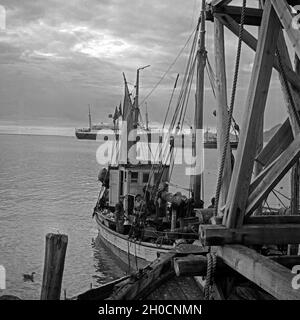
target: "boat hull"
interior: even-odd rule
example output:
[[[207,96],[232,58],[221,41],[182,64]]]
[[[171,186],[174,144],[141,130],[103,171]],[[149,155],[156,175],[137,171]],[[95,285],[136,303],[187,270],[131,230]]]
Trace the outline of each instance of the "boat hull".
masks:
[[[151,262],[155,260],[159,255],[167,253],[173,247],[165,245],[157,246],[156,244],[138,241],[134,241],[133,239],[129,239],[127,235],[122,235],[116,232],[105,225],[105,219],[101,216],[101,212],[95,215],[95,216],[99,232],[100,239],[106,246],[110,251],[130,267],[130,268],[135,269],[143,268]]]
[[[87,132],[75,131],[75,134],[78,139],[95,140],[96,140],[97,134],[96,132]]]

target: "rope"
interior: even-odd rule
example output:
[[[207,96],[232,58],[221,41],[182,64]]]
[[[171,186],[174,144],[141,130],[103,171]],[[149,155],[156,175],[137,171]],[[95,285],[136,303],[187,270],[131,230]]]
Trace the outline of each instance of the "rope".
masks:
[[[216,193],[215,200],[215,208],[214,215],[217,216],[218,212],[218,207],[220,194],[221,190],[223,174],[225,163],[228,146],[230,139],[230,133],[231,121],[233,113],[235,98],[237,88],[237,84],[241,55],[242,43],[242,39],[244,28],[245,15],[246,3],[247,0],[243,0],[243,3],[241,15],[241,22],[240,26],[238,42],[238,46],[236,60],[234,76],[233,82],[231,99],[229,111],[227,127],[225,139],[225,144],[223,149],[220,167],[218,176]]]
[[[178,59],[181,55],[185,49],[188,44],[194,33],[196,28],[192,31],[192,32],[188,38],[186,42],[179,52],[175,59],[174,60],[170,65],[166,71],[164,73],[160,79],[146,96],[139,105],[140,107],[147,99],[155,90],[160,84],[164,79],[168,73],[172,68],[174,66]]]
[[[214,282],[216,267],[217,259],[216,255],[212,253],[208,253],[207,256],[207,272],[205,285],[204,290],[204,299],[206,300],[210,300],[211,298],[212,286]]]

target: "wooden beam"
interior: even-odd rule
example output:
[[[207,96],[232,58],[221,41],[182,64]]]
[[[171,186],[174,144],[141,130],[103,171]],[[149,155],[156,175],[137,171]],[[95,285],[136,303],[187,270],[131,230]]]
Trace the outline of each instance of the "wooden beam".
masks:
[[[293,47],[299,58],[300,58],[300,33],[298,29],[294,28],[293,27],[293,18],[290,7],[286,1],[287,0],[280,0],[282,1],[275,0],[271,0],[271,2],[280,20],[283,27],[284,27]]]
[[[292,130],[289,119],[286,119],[285,121],[272,137],[262,150],[255,159],[258,163],[262,164],[265,167],[269,165],[272,162],[291,144],[294,139],[294,138]]]
[[[292,170],[291,177],[291,213],[294,214],[299,214],[299,210],[300,192],[300,161],[298,161],[294,166]],[[296,54],[295,56],[295,69],[297,74],[300,75],[300,60]],[[300,108],[300,104],[298,104],[298,108]]]
[[[291,269],[296,265],[300,265],[300,256],[298,255],[291,255],[287,256],[269,256],[269,258],[281,265],[287,268]]]
[[[222,15],[218,14],[217,17],[225,26],[237,36],[239,35],[239,25],[234,19],[227,15]],[[284,70],[289,82],[299,90],[300,90],[300,78],[293,70],[293,68],[289,67],[283,63],[283,66]],[[251,33],[246,30],[244,30],[242,38],[246,45],[247,44],[252,50],[256,51],[257,45],[257,40]],[[274,63],[274,67],[278,72],[280,69],[278,59],[279,58],[275,57]]]
[[[271,244],[276,244],[280,245],[293,243],[292,244],[300,243],[300,224],[284,224],[272,225],[266,224],[268,225],[245,225],[236,229],[229,229],[221,225],[201,225],[199,229],[200,233],[200,239],[203,245],[209,246],[229,244],[260,245]]]
[[[229,4],[232,0],[212,0],[210,3],[211,6],[221,6]]]
[[[187,256],[178,258],[174,258],[174,268],[176,276],[187,277],[193,276],[194,277],[201,277],[206,276],[207,272],[207,258],[204,256],[200,256],[191,255]],[[296,255],[289,256],[285,255],[286,256],[268,256],[268,258],[285,267],[291,269],[296,265],[300,265],[300,256]],[[230,273],[230,269],[223,261],[220,257],[217,257],[216,276],[220,276],[224,277],[225,275]],[[99,288],[91,290],[87,292],[88,294],[98,290],[99,294],[102,287],[105,288],[105,285]],[[95,295],[94,300],[96,299],[97,295]],[[82,295],[77,298],[79,298],[84,295]]]
[[[261,152],[254,160],[264,167],[269,167],[258,175],[256,177],[252,182],[249,188],[249,193],[250,195],[253,191],[265,177],[268,172],[273,166],[269,166],[279,156],[281,155],[292,142],[294,139],[293,133],[290,125],[290,121],[288,118],[283,124],[277,131]]]
[[[218,247],[216,252],[218,256],[222,258],[225,263],[251,281],[276,298],[282,300],[300,300],[300,290],[293,289],[291,284],[294,276],[290,270],[267,258],[259,254],[255,251],[246,247],[240,245],[230,246]]]
[[[245,218],[244,223],[244,225],[253,225],[270,224],[268,225],[275,224],[299,224],[300,226],[300,215],[263,215],[259,216],[252,216]]]
[[[288,83],[288,89],[285,83],[285,79],[282,73],[279,71],[279,78],[281,83],[282,89],[284,96],[291,125],[294,136],[295,136],[300,132],[300,128],[298,120],[295,111],[299,113],[300,107],[300,98],[299,91]],[[282,31],[280,31],[279,35],[277,48],[280,55],[280,58],[283,64],[287,66],[292,69],[293,68],[284,36]],[[294,110],[291,100],[292,97],[294,105],[297,110]]]
[[[263,179],[257,184],[255,188],[251,188],[253,191],[249,195],[246,206],[245,215],[248,216],[252,214],[259,204],[271,191],[278,183],[300,157],[300,133],[295,139],[283,153],[272,163],[264,170],[268,171],[265,175],[263,170],[260,175],[264,175]],[[255,180],[251,183],[256,184]],[[259,176],[255,179],[260,179],[260,176]]]
[[[225,54],[224,35],[224,27],[222,23],[217,19],[216,19],[214,23],[215,56],[216,78],[216,90],[217,112],[217,135],[218,163],[220,164],[222,159],[224,147],[226,142],[225,139],[227,128],[228,119],[227,98],[227,91],[226,68]],[[225,206],[229,188],[231,176],[231,149],[229,143],[227,146],[226,155],[223,173],[221,191],[220,195],[219,208]]]
[[[223,15],[225,14],[229,16],[233,19],[238,23],[240,23],[242,8],[238,6],[224,6],[220,7],[210,7],[210,10],[208,11],[207,18],[205,18],[209,21],[214,21],[214,17],[217,15]],[[262,17],[263,11],[262,9],[252,8],[247,7],[249,8],[245,8],[244,26],[245,25],[260,26]]]
[[[205,276],[207,272],[207,258],[204,256],[199,256],[189,255],[189,256],[177,258],[174,259],[174,269],[177,277],[178,276]]]
[[[256,135],[259,124],[259,120],[263,116],[270,82],[276,47],[280,27],[280,23],[269,1],[265,5],[260,35],[257,47],[251,80],[246,103],[245,112],[237,153],[236,160],[230,186],[223,222],[230,228],[241,226],[243,221],[254,162],[257,143],[257,137]]]

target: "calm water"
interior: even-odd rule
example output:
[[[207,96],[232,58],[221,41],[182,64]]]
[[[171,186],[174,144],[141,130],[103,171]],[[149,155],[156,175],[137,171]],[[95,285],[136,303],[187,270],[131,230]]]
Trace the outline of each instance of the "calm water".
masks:
[[[7,288],[5,292],[0,290],[0,294],[14,294],[24,299],[39,299],[41,286],[43,267],[45,236],[48,232],[58,232],[67,234],[69,238],[63,282],[63,288],[67,288],[67,296],[70,297],[88,289],[91,283],[95,286],[123,275],[126,270],[110,253],[107,249],[99,245],[95,246],[93,241],[97,236],[96,224],[91,217],[98,191],[97,176],[100,168],[96,161],[96,151],[99,143],[95,141],[81,141],[71,137],[38,136],[28,135],[0,135],[1,156],[0,161],[0,265],[5,266],[7,274]],[[215,150],[207,150],[205,156],[205,196],[207,205],[215,190],[216,173],[217,167]],[[181,186],[188,186],[189,179],[184,173],[184,168],[176,167],[173,174],[174,178],[172,182]],[[23,281],[22,273],[30,273],[36,272],[34,283]],[[286,190],[288,184],[285,180],[280,186]],[[274,199],[272,205],[279,205]]]

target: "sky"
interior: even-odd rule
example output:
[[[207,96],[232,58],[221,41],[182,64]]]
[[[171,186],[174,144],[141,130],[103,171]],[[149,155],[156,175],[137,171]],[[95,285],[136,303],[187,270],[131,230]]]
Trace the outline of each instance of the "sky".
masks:
[[[126,74],[130,89],[133,91],[137,68],[147,65],[152,65],[140,73],[140,102],[148,94],[173,62],[195,28],[200,11],[201,0],[63,0],[46,0],[42,1],[30,0],[0,0],[0,4],[6,9],[6,30],[0,31],[0,125],[73,126],[87,126],[88,103],[92,106],[93,123],[112,121],[107,117],[123,99],[124,86],[122,72]],[[181,83],[189,47],[188,45],[160,85],[147,99],[150,121],[155,124],[162,123],[176,77],[179,72],[179,84]],[[253,63],[254,53],[243,45],[243,57],[241,62],[236,103],[234,114],[237,121],[241,122]],[[274,71],[266,110],[265,127],[269,128],[286,119],[286,111],[280,90],[280,84]],[[236,51],[237,39],[227,30],[225,35],[228,87],[228,98],[230,94]],[[215,108],[215,101],[209,83],[206,78],[205,91],[205,109],[204,122],[207,127],[216,126],[216,120],[212,113]],[[213,26],[211,22],[207,22],[207,49],[210,62],[214,69]],[[193,91],[187,115],[187,124],[193,124]],[[145,113],[145,103],[141,107],[141,113]],[[255,36],[257,31],[253,28],[249,29]],[[175,105],[179,90],[177,90],[174,100]]]

